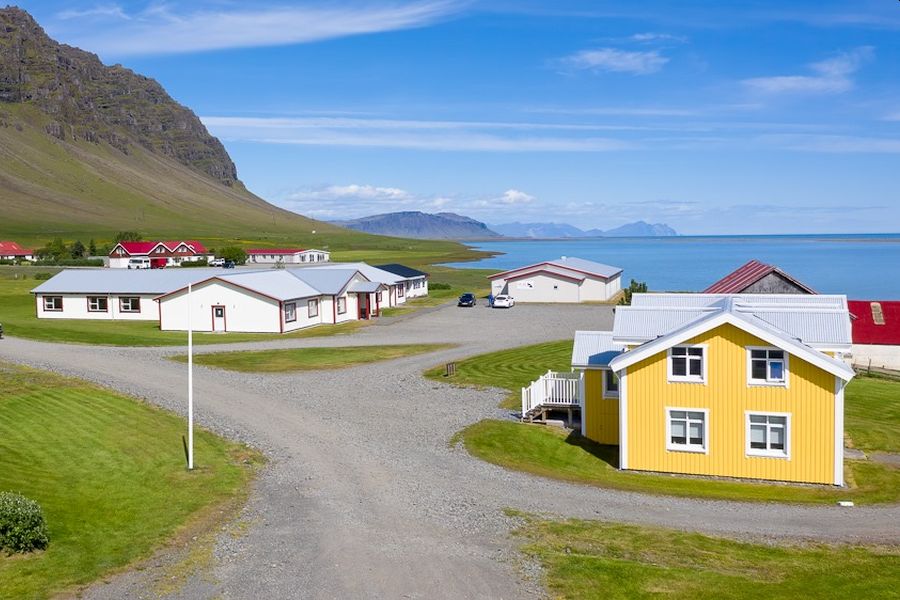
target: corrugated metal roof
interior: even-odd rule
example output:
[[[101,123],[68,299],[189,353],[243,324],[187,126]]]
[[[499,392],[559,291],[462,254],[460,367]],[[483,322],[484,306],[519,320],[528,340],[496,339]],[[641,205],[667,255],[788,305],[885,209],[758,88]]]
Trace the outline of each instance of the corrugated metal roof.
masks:
[[[429,275],[424,272],[401,264],[391,263],[392,264],[378,265],[374,267],[408,279],[426,277]]]
[[[562,277],[575,280],[580,282],[586,278],[586,274],[566,268],[550,264],[543,264],[527,269],[523,269],[511,274],[507,279],[510,281],[533,275],[538,273],[545,272]]]
[[[766,264],[756,260],[751,260],[745,264],[708,287],[703,293],[740,293],[748,287],[771,273],[777,273],[801,289],[811,294],[816,294],[814,290],[779,268],[775,266]]]
[[[375,281],[389,285],[396,285],[405,279],[387,271],[374,267],[363,262],[354,262],[352,263],[331,263],[327,265],[315,265],[304,267],[304,269],[315,270],[334,268],[342,268],[353,269],[358,271],[371,281]]]
[[[176,268],[178,269],[139,270],[117,269],[69,269],[61,272],[32,290],[33,293],[51,293],[146,294],[160,295],[215,276],[235,272],[219,268]]]
[[[854,317],[852,324],[852,334],[854,344],[900,345],[900,301],[849,301],[849,307]]]
[[[356,281],[349,286],[348,291],[355,293],[373,293],[382,289],[384,284],[372,281]]]
[[[613,342],[613,332],[607,331],[576,331],[575,336],[571,363],[573,367],[603,367],[608,366],[610,361],[624,351],[624,346]]]
[[[265,271],[241,272],[232,272],[227,275],[219,275],[219,279],[233,283],[281,301],[322,295],[320,291],[283,270],[267,270]]]
[[[617,340],[650,340],[667,335],[706,316],[727,311],[755,317],[794,339],[819,346],[831,345],[840,346],[850,344],[851,339],[846,297],[838,295],[815,295],[793,294],[762,295],[746,294],[724,295],[700,294],[634,294],[631,306],[617,307],[613,331]]]
[[[502,277],[512,277],[519,272],[536,269],[547,265],[551,265],[569,271],[569,276],[574,277],[573,271],[583,274],[585,273],[601,277],[607,279],[616,275],[622,272],[621,268],[616,267],[588,260],[572,257],[562,257],[562,258],[529,265],[488,276],[490,280]]]
[[[335,295],[343,291],[352,278],[358,273],[358,270],[353,268],[323,268],[319,269],[299,268],[292,268],[284,270],[294,277],[325,294],[330,295]]]

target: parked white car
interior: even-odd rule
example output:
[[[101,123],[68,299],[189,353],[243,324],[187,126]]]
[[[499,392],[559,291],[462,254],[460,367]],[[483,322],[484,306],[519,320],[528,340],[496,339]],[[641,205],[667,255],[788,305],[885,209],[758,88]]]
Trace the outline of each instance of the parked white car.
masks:
[[[515,305],[515,301],[513,297],[508,295],[499,295],[494,298],[493,307],[496,308],[510,308]]]
[[[224,258],[216,258],[210,261],[209,260],[208,266],[213,267],[224,267],[225,263],[226,262]]]
[[[129,259],[127,266],[128,269],[151,269],[151,262],[149,258],[143,257],[141,258],[133,258]]]

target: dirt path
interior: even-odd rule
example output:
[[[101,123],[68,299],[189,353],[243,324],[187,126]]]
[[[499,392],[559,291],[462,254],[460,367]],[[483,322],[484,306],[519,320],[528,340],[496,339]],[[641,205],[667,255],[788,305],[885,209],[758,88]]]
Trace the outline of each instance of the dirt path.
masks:
[[[873,508],[806,507],[702,501],[651,496],[567,484],[507,471],[477,460],[446,444],[455,431],[482,418],[504,414],[495,407],[503,394],[495,390],[463,390],[425,380],[420,375],[424,368],[468,355],[547,340],[570,338],[576,329],[600,329],[611,325],[610,309],[578,306],[522,306],[510,311],[443,309],[385,327],[372,327],[341,337],[280,341],[223,348],[454,342],[459,348],[346,370],[282,375],[250,375],[197,368],[195,375],[198,420],[209,427],[258,445],[272,457],[243,517],[252,525],[239,539],[221,536],[211,577],[192,578],[178,597],[277,598],[518,598],[541,594],[540,589],[519,577],[516,553],[508,537],[510,524],[501,512],[506,507],[550,514],[669,526],[737,537],[899,542],[900,510],[897,506]],[[163,358],[178,349],[114,349],[45,344],[9,338],[0,343],[0,357],[79,376],[184,412],[186,368]],[[152,597],[147,574],[129,573],[90,590],[90,598]]]

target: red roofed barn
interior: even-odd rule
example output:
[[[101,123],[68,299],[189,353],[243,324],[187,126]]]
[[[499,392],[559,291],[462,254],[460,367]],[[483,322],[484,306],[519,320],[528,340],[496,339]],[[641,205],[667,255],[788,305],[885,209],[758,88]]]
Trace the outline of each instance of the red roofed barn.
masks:
[[[10,241],[0,241],[0,260],[33,260],[33,250],[21,247],[18,243]]]

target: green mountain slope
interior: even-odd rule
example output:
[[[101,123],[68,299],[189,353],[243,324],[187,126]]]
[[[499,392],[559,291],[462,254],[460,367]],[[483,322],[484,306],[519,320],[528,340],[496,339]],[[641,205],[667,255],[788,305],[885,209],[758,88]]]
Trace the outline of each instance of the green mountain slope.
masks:
[[[55,238],[108,241],[120,230],[139,231],[147,237],[200,239],[218,245],[222,243],[286,244],[356,250],[415,251],[419,256],[465,255],[460,245],[385,238],[354,232],[277,208],[246,190],[221,142],[210,135],[193,112],[173,100],[157,82],[119,66],[104,66],[95,55],[52,41],[29,15],[18,8],[0,8],[0,238],[38,245]]]

